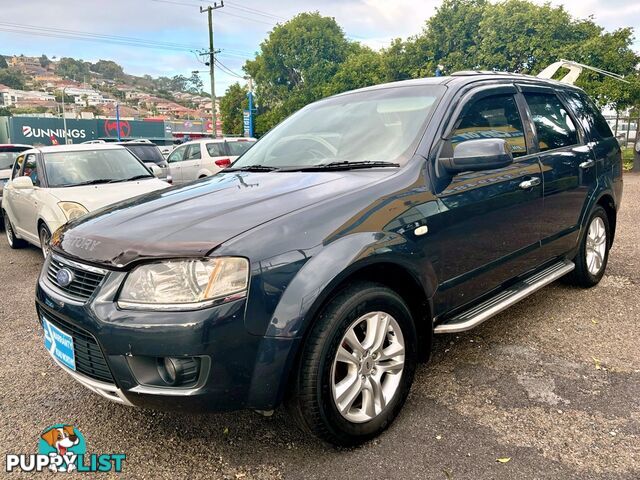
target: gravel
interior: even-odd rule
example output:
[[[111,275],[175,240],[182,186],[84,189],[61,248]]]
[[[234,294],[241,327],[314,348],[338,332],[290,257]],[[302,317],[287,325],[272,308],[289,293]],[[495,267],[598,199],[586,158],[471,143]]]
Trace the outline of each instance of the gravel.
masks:
[[[124,478],[195,478],[262,479],[287,478],[469,478],[522,479],[547,478],[580,479],[601,478],[640,479],[640,175],[627,173],[616,241],[605,278],[597,288],[583,291],[557,282],[468,333],[437,337],[431,363],[420,366],[408,402],[394,425],[379,438],[357,449],[337,449],[302,435],[282,410],[267,418],[252,412],[194,415],[148,411],[116,405],[95,395],[62,373],[46,354],[34,310],[34,287],[42,261],[37,248],[10,251],[3,234],[0,244],[0,316],[1,320],[0,407],[3,458],[8,453],[36,453],[38,433],[51,424],[64,422],[76,425],[85,436],[89,453],[125,453]]]

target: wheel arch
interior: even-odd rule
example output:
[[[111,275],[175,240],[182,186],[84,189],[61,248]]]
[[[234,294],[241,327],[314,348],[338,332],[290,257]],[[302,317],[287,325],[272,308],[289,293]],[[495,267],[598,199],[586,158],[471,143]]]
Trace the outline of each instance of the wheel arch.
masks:
[[[613,196],[609,193],[603,193],[594,204],[600,206],[604,209],[607,214],[608,219],[609,223],[610,237],[610,246],[612,245],[615,237],[616,228],[617,220],[617,211],[615,202]]]

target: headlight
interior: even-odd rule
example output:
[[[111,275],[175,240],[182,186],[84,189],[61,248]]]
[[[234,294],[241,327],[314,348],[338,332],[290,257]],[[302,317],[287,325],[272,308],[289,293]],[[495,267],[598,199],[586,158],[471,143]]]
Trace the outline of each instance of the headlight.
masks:
[[[58,205],[64,213],[68,221],[75,219],[88,213],[88,210],[82,205],[78,203],[74,202],[59,202]]]
[[[161,310],[187,310],[204,308],[218,301],[245,296],[248,287],[249,265],[247,259],[236,257],[221,257],[217,258],[182,260],[172,260],[142,265],[134,269],[127,277],[118,300],[118,305],[123,308]]]

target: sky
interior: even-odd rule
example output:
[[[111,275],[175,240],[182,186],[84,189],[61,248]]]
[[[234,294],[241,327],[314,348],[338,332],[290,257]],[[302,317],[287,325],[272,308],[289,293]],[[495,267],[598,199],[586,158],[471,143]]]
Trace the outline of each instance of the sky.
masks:
[[[208,92],[209,84],[207,69],[196,52],[208,47],[207,15],[199,13],[199,7],[214,3],[197,0],[0,0],[0,54],[46,55],[50,57],[68,56],[94,62],[100,59],[114,60],[124,67],[125,72],[136,75],[171,76],[178,74],[190,76],[192,71],[199,71]],[[243,76],[242,65],[259,50],[259,46],[274,26],[303,11],[316,11],[335,18],[350,39],[359,41],[375,49],[383,48],[394,38],[405,38],[420,32],[426,20],[435,12],[441,0],[333,0],[293,1],[225,0],[223,8],[214,10],[215,48],[221,50],[217,58],[229,71],[216,70],[216,95],[222,95],[227,87]],[[592,15],[597,23],[609,30],[629,26],[636,27],[636,36],[640,36],[640,0],[552,0],[552,5],[562,5],[575,17],[582,18]],[[109,36],[107,43],[67,38],[75,32],[84,32],[101,40]],[[640,51],[640,39],[636,38],[635,48]],[[541,5],[545,0],[533,0]]]

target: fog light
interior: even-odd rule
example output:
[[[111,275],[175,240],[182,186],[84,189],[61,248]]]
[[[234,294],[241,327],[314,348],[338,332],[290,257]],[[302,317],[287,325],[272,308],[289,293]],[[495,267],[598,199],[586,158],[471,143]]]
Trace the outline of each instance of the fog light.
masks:
[[[186,357],[182,358],[176,357],[165,357],[158,359],[158,371],[166,384],[173,386],[184,386],[196,383],[199,375],[200,365],[200,358]]]

